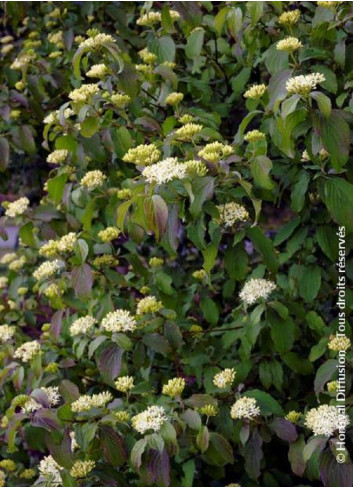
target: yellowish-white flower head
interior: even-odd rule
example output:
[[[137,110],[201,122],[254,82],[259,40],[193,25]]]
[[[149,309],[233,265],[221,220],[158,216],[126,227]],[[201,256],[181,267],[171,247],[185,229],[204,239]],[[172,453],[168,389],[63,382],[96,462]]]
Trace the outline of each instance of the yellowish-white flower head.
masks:
[[[184,125],[189,123],[193,122],[195,118],[190,114],[185,114],[179,118],[178,121],[182,124]]]
[[[98,64],[92,65],[92,67],[87,71],[86,76],[92,78],[98,78],[100,79],[105,77],[110,71],[108,67],[103,63]]]
[[[109,34],[99,33],[80,42],[79,47],[82,48],[86,48],[97,49],[101,47],[105,44],[111,44],[115,43],[115,39]]]
[[[286,89],[289,94],[298,94],[307,97],[311,91],[316,89],[318,84],[324,82],[326,79],[324,75],[320,73],[314,73],[307,75],[301,75],[294,77],[290,78],[286,83]]]
[[[308,152],[306,151],[308,150],[304,150],[302,153],[301,157],[301,161],[304,162],[309,162],[311,159]]]
[[[284,51],[290,53],[291,53],[303,47],[302,43],[300,42],[298,38],[293,37],[289,37],[279,41],[276,45],[276,49],[279,51]]]
[[[19,474],[20,478],[28,480],[34,478],[36,474],[35,470],[28,468],[30,469],[25,469]],[[0,486],[1,488],[1,483]]]
[[[294,10],[285,12],[281,14],[278,20],[279,23],[285,25],[289,25],[287,26],[293,25],[297,23],[300,17],[300,11],[297,9]]]
[[[25,256],[22,256],[17,259],[11,262],[8,266],[9,270],[17,271],[21,270],[26,263],[27,261]]]
[[[347,414],[340,413],[336,406],[332,406],[324,404],[309,410],[305,417],[305,424],[307,428],[313,431],[314,435],[323,435],[329,437],[333,435],[336,430],[340,429],[340,428],[344,430],[349,424],[349,418]]]
[[[48,57],[52,59],[55,59],[61,56],[64,53],[61,51],[54,51],[50,53]]]
[[[120,422],[126,422],[130,419],[130,415],[129,415],[128,411],[124,410],[120,410],[115,412],[114,411],[114,415],[116,419]]]
[[[170,157],[157,163],[144,168],[142,174],[148,183],[164,184],[175,179],[184,179],[190,176],[203,176],[207,173],[207,169],[204,163],[200,161],[192,160],[181,163],[175,158]]]
[[[175,131],[175,136],[179,139],[183,140],[184,141],[190,141],[202,131],[203,127],[201,124],[189,123],[187,123]]]
[[[325,1],[317,1],[317,5],[321,7],[329,9],[334,10],[341,4],[345,2],[343,1],[327,1],[323,0]]]
[[[351,348],[351,343],[350,339],[346,336],[345,335],[341,336],[335,335],[337,336],[331,336],[328,344],[328,348],[331,350],[336,352],[341,351],[345,351]]]
[[[39,354],[40,350],[40,344],[38,341],[34,340],[34,341],[25,342],[19,347],[15,350],[14,357],[17,358],[21,359],[24,363],[26,363],[32,360],[35,356]]]
[[[86,334],[91,332],[93,328],[96,321],[92,316],[88,315],[86,315],[75,320],[70,327],[70,334],[73,336],[82,335],[86,335]]]
[[[62,481],[63,483],[60,473],[60,471],[64,469],[57,463],[51,455],[43,458],[40,462],[38,468],[40,476],[49,487],[58,487],[62,486]]]
[[[6,476],[5,471],[4,473],[1,469],[0,471],[0,487],[5,487],[6,485]]]
[[[157,23],[161,22],[161,13],[159,12],[150,12],[148,13],[143,15],[137,19],[136,23],[140,26],[151,26]]]
[[[14,460],[8,459],[4,459],[0,461],[0,468],[2,468],[9,472],[13,472],[16,470],[17,466],[17,465]]]
[[[260,409],[255,399],[244,396],[235,402],[231,408],[231,417],[234,419],[252,419],[260,415]]]
[[[10,326],[7,324],[2,324],[4,325],[0,325],[0,343],[4,343],[12,339],[15,334],[16,329],[15,326]]]
[[[233,368],[227,368],[223,370],[223,371],[216,374],[213,379],[213,384],[217,387],[223,389],[231,386],[235,379],[236,373],[235,369]]]
[[[288,413],[285,417],[285,419],[295,424],[298,422],[302,415],[300,414],[302,413],[293,410],[293,411],[288,412]]]
[[[96,409],[100,408],[104,408],[108,402],[112,401],[113,397],[108,391],[99,394],[87,395],[82,395],[75,401],[71,405],[71,410],[76,413],[86,412],[94,408]]]
[[[33,273],[33,277],[37,280],[42,280],[51,277],[62,268],[63,264],[61,261],[57,260],[52,260],[54,261],[46,261],[41,264]]]
[[[261,140],[265,140],[266,136],[264,133],[256,129],[246,133],[244,136],[244,140],[250,143],[254,143]]]
[[[164,260],[162,258],[156,257],[151,257],[149,261],[149,265],[152,267],[159,267],[163,265],[164,264]]]
[[[17,255],[15,252],[11,252],[3,255],[0,260],[0,264],[6,265],[17,259]]]
[[[198,152],[198,156],[199,156],[210,162],[214,163],[218,162],[222,159],[230,155],[234,152],[232,146],[223,144],[223,143],[217,141],[212,143],[207,144],[203,149]]]
[[[0,276],[0,289],[3,289],[7,287],[8,285],[8,278],[4,276]]]
[[[206,279],[207,277],[207,272],[203,269],[199,269],[201,270],[197,270],[192,273],[192,276],[196,279],[201,281]]]
[[[3,44],[7,44],[13,41],[14,39],[14,37],[10,35],[5,35],[7,36],[3,36],[0,40],[0,43]]]
[[[176,105],[182,101],[184,97],[184,94],[177,92],[172,92],[166,97],[165,102],[168,105],[172,105],[172,106]]]
[[[73,465],[70,470],[70,475],[75,478],[83,478],[87,476],[89,472],[91,472],[95,466],[95,462],[91,460],[86,460],[88,461],[76,461]]]
[[[269,280],[263,279],[257,279],[253,278],[248,281],[245,284],[239,295],[241,300],[245,302],[250,305],[256,302],[260,299],[266,300],[269,296],[277,287],[275,283]]]
[[[226,226],[224,227],[229,227],[233,226],[237,222],[244,222],[249,219],[249,215],[246,209],[241,205],[234,202],[230,202],[223,204],[217,205],[217,209],[219,213],[219,220],[220,224]]]
[[[162,391],[163,394],[173,398],[178,397],[180,397],[184,389],[186,384],[184,379],[179,377],[171,379],[163,386]]]
[[[264,94],[267,88],[265,84],[253,84],[244,94],[244,98],[253,99],[257,99],[261,98]]]
[[[67,234],[63,236],[62,236],[58,242],[58,248],[59,252],[72,252],[77,241],[77,236],[75,232],[71,232]]]
[[[24,214],[28,208],[29,204],[30,203],[28,198],[27,197],[23,197],[21,198],[8,204],[5,212],[5,216],[13,218],[20,215]]]
[[[216,406],[209,404],[208,405],[202,406],[199,410],[200,413],[207,416],[208,417],[212,417],[217,416],[218,412],[218,410]]]
[[[99,85],[97,84],[85,84],[80,87],[76,89],[75,89],[69,93],[69,98],[75,102],[85,102],[89,101],[91,97],[99,93]]]
[[[58,254],[59,250],[58,249],[58,241],[50,240],[39,248],[39,255],[49,258],[54,256]]]
[[[104,266],[111,267],[117,266],[119,264],[119,260],[114,257],[113,255],[109,254],[106,254],[99,256],[94,259],[93,264],[95,267],[99,268]]]
[[[130,376],[123,376],[118,378],[115,382],[115,386],[118,391],[125,393],[131,390],[134,386],[134,377]]]
[[[148,145],[146,144],[140,145],[135,148],[130,148],[123,158],[123,161],[136,164],[142,166],[147,166],[152,164],[158,161],[162,153],[157,149],[156,145],[152,143]]]
[[[107,331],[112,333],[119,332],[131,332],[135,331],[137,327],[135,318],[131,314],[129,311],[121,309],[116,310],[116,311],[108,313],[103,319],[101,323],[102,328]]]
[[[125,94],[115,93],[117,94],[113,94],[110,98],[111,102],[118,108],[120,109],[123,108],[131,102],[131,97]]]
[[[138,52],[139,56],[140,56],[144,63],[148,64],[152,64],[153,63],[157,60],[157,56],[153,53],[152,53],[146,48],[143,49]]]
[[[147,431],[152,430],[155,432],[159,432],[163,424],[167,419],[166,413],[163,407],[152,405],[142,412],[132,418],[132,426],[135,430],[141,434],[143,434]]]
[[[138,302],[137,309],[137,315],[141,315],[145,314],[158,312],[163,307],[162,302],[158,301],[156,297],[152,296],[148,296],[144,298],[143,298]]]
[[[103,174],[103,172],[99,170],[94,170],[86,173],[84,177],[81,179],[80,184],[84,187],[85,187],[89,190],[91,190],[95,188],[103,185],[107,177]]]
[[[11,69],[18,71],[20,71],[28,65],[29,65],[34,58],[36,56],[27,54],[22,54],[14,60],[10,67],[11,67]]]
[[[105,229],[98,232],[98,236],[103,242],[107,243],[112,241],[116,239],[120,236],[121,232],[117,227],[114,227],[110,226]]]
[[[59,404],[61,397],[59,393],[59,387],[55,386],[51,386],[47,387],[41,387],[40,389],[46,394],[48,401],[51,406],[56,406]]]
[[[327,383],[327,390],[330,394],[335,395],[337,392],[339,388],[339,382],[335,380],[336,381],[331,381]]]

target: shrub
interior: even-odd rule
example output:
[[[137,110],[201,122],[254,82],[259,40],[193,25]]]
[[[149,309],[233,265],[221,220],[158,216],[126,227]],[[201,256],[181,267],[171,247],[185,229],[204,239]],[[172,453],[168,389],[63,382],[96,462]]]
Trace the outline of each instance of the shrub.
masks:
[[[304,2],[295,9],[283,2],[168,2],[151,4],[136,2],[7,2],[5,30],[2,35],[1,162],[12,202],[5,202],[2,226],[19,226],[20,247],[1,258],[1,440],[0,480],[6,485],[85,486],[188,486],[233,485],[290,486],[312,485],[352,486],[353,468],[347,450],[342,452],[346,463],[338,464],[339,428],[348,427],[350,410],[338,412],[335,401],[338,388],[338,355],[346,354],[346,393],[351,387],[352,355],[348,322],[344,339],[334,336],[342,325],[337,284],[345,264],[347,316],[352,308],[352,259],[344,255],[352,249],[353,172],[349,156],[352,103],[351,59],[351,2]],[[32,189],[17,176],[31,173]],[[352,433],[347,429],[347,448]]]

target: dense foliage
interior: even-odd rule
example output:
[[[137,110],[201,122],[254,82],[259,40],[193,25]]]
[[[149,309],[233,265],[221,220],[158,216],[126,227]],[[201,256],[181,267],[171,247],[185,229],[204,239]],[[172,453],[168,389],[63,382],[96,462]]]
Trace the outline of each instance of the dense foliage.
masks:
[[[352,486],[353,466],[348,452],[353,445],[348,417],[351,413],[352,350],[348,337],[335,337],[339,326],[336,262],[346,263],[346,315],[352,310],[353,259],[348,256],[353,244],[353,167],[349,157],[353,104],[353,7],[351,2],[4,2],[1,41],[0,157],[3,215],[0,222],[4,238],[8,226],[19,226],[20,246],[0,258],[0,388],[0,481],[2,485],[87,486],[192,486],[231,485],[290,486],[313,485]],[[347,415],[339,414],[334,401],[339,388],[337,358],[343,351],[346,361]],[[336,463],[339,426],[348,427],[343,464]],[[339,238],[345,242],[347,257],[339,251]]]

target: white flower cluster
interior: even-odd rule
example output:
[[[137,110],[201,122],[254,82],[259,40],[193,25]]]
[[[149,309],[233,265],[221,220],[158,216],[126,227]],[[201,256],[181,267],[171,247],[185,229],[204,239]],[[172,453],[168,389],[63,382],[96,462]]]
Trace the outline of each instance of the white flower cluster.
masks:
[[[181,163],[175,158],[171,157],[144,168],[142,174],[149,183],[163,184],[176,179],[182,180],[190,176],[204,176],[207,172],[206,166],[200,161],[192,160]]]
[[[73,336],[80,335],[84,335],[88,333],[93,327],[96,321],[92,316],[88,315],[86,315],[75,320],[70,327],[70,334]]]
[[[17,254],[14,252],[10,252],[12,253],[8,253],[4,254],[0,260],[0,264],[8,264],[17,259]]]
[[[68,155],[68,150],[64,149],[55,150],[47,156],[47,160],[45,160],[49,163],[55,164],[59,164],[63,163],[66,159]]]
[[[326,79],[324,75],[320,73],[313,73],[308,75],[301,75],[294,77],[290,78],[286,83],[286,90],[291,94],[298,94],[304,96],[308,96],[311,91],[316,89],[317,85],[325,81]]]
[[[43,458],[40,462],[38,468],[40,476],[44,479],[48,487],[60,487],[62,484],[62,480],[60,472],[63,468],[55,461],[51,455]]]
[[[3,289],[7,287],[8,283],[8,278],[4,276],[0,276],[0,289]]]
[[[48,401],[49,402],[51,406],[56,406],[60,401],[61,397],[59,393],[59,388],[56,386],[51,386],[49,387],[41,387],[41,390],[46,394]]]
[[[310,409],[306,415],[305,420],[305,425],[316,435],[332,436],[336,430],[340,429],[344,429],[348,426],[350,421],[348,415],[340,413],[336,406],[332,406],[323,404],[316,408]]]
[[[96,78],[102,78],[109,73],[109,70],[107,66],[103,63],[99,64],[92,65],[92,66],[86,74],[87,77]]]
[[[71,232],[67,234],[63,236],[62,236],[58,242],[58,250],[61,252],[69,252],[73,251],[73,249],[77,241],[77,237],[76,233],[72,232]]]
[[[255,399],[244,396],[236,401],[231,408],[231,417],[234,419],[251,419],[259,415],[260,415],[260,410]]]
[[[37,280],[42,280],[52,276],[59,270],[62,268],[63,264],[61,261],[57,260],[52,260],[54,261],[46,261],[41,264],[33,273],[33,277]]]
[[[249,219],[249,215],[246,209],[241,205],[234,202],[231,202],[219,205],[216,205],[219,213],[219,219],[220,223],[226,227],[230,227],[237,222],[244,222]]]
[[[69,93],[69,98],[75,102],[83,102],[88,101],[88,99],[99,92],[99,88],[98,84],[85,84],[80,87],[76,89],[75,89]]]
[[[88,411],[93,408],[103,408],[106,404],[112,400],[112,395],[107,391],[99,394],[87,395],[81,396],[75,401],[71,404],[71,410],[76,413]]]
[[[151,165],[159,160],[161,154],[155,144],[143,144],[134,148],[130,148],[123,158],[123,161],[143,166]]]
[[[91,190],[99,186],[102,186],[107,177],[99,170],[94,170],[86,173],[84,177],[81,179],[80,184],[90,190]]]
[[[23,197],[21,198],[8,204],[5,214],[8,218],[9,217],[13,218],[19,215],[22,215],[27,209],[30,203],[28,198],[27,197]]]
[[[163,407],[154,405],[149,407],[144,411],[133,417],[131,421],[132,423],[132,427],[138,432],[143,435],[147,430],[152,430],[157,433],[161,428],[163,424],[167,419],[166,413]]]
[[[116,310],[116,311],[108,313],[103,319],[101,323],[102,328],[107,331],[112,333],[119,332],[132,332],[137,328],[136,321],[129,311],[121,309]]]
[[[223,143],[216,141],[215,142],[207,144],[203,149],[198,152],[198,155],[208,161],[215,163],[223,158],[228,156],[234,152],[232,146],[223,144]]]
[[[46,124],[53,124],[58,122],[59,120],[59,110],[57,110],[52,112],[51,112],[43,119],[43,123]],[[73,115],[74,115],[74,111],[70,108],[67,108],[63,110],[63,115],[65,119],[67,119]]]
[[[291,53],[294,51],[303,47],[302,43],[297,38],[293,37],[289,37],[279,41],[276,45],[276,49],[280,51],[283,51]]]
[[[266,90],[266,85],[264,84],[253,84],[244,94],[244,98],[255,99],[261,98],[265,92]]]
[[[6,324],[2,324],[4,325],[0,325],[0,343],[4,343],[10,340],[11,340],[15,333],[16,329],[14,326],[10,326]]]
[[[141,315],[149,313],[154,313],[159,311],[163,307],[162,302],[158,301],[156,297],[154,296],[148,296],[146,297],[141,299],[138,304],[137,307],[137,315]]]
[[[28,362],[34,358],[40,351],[40,343],[37,340],[26,342],[16,349],[15,354],[14,352],[14,357],[20,359],[24,362]]]
[[[233,383],[235,378],[236,372],[233,368],[226,368],[221,372],[216,374],[213,379],[213,383],[216,387],[221,388],[225,388]]]
[[[134,386],[134,377],[130,376],[123,376],[118,378],[115,382],[115,386],[117,390],[122,392],[125,393],[132,389]]]
[[[100,47],[104,44],[108,44],[115,43],[114,39],[111,35],[102,33],[98,33],[98,34],[92,37],[90,37],[86,39],[79,44],[79,48],[86,48],[86,47],[95,49]]]
[[[240,299],[250,305],[256,302],[262,298],[266,300],[269,296],[277,287],[275,283],[271,281],[264,279],[251,279],[246,282],[240,294]]]

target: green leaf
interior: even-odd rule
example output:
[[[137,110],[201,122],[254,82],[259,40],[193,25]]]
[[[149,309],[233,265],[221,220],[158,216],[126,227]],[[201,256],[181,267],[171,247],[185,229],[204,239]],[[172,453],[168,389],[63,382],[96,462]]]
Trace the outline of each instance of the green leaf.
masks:
[[[306,301],[310,303],[315,299],[319,291],[321,284],[321,270],[319,266],[313,265],[307,266],[299,265],[298,277],[299,291],[299,295]]]
[[[170,61],[173,62],[175,57],[175,52],[176,48],[173,39],[169,36],[163,36],[159,38],[155,38],[149,42],[148,47],[150,52],[156,55],[160,64],[166,61]]]
[[[268,320],[270,324],[271,330],[271,337],[274,342],[276,350],[281,353],[284,353],[288,351],[292,348],[294,341],[294,335],[295,325],[293,321],[290,317],[284,319],[278,315],[274,311],[268,310]]]
[[[308,360],[301,357],[296,353],[290,352],[282,356],[284,363],[292,370],[296,373],[303,375],[310,375],[314,371],[313,364]]]
[[[203,425],[200,429],[198,435],[197,433],[196,442],[199,449],[200,449],[201,453],[203,453],[208,449],[209,445],[210,436],[207,427]]]
[[[308,188],[310,180],[310,176],[309,173],[303,170],[299,174],[297,182],[294,186],[291,196],[291,206],[294,212],[299,213],[303,209],[305,202],[305,198]]]
[[[229,276],[235,280],[239,281],[243,280],[246,276],[248,271],[248,263],[249,259],[244,247],[243,243],[240,243],[235,246],[229,246],[226,251],[224,257],[224,262],[225,268]]]
[[[104,458],[107,462],[111,464],[115,467],[119,467],[123,465],[127,461],[128,457],[128,453],[126,445],[123,437],[116,432],[111,426],[101,425],[98,432],[99,436],[100,445]]]
[[[333,359],[330,359],[320,366],[317,371],[315,376],[314,385],[314,390],[317,397],[323,390],[325,386],[328,381],[330,381],[335,374],[337,375],[337,360]]]
[[[325,149],[329,152],[331,157],[330,159],[332,166],[336,171],[340,171],[347,162],[348,161],[350,144],[350,130],[349,126],[341,114],[340,110],[333,110],[328,118],[320,114],[319,114],[314,117],[314,128],[322,140]]]
[[[269,394],[256,389],[244,392],[243,396],[250,397],[256,399],[257,403],[260,408],[262,415],[266,416],[274,414],[278,416],[282,416],[283,412],[282,408],[278,402]]]
[[[0,137],[0,168],[1,170],[5,170],[7,168],[9,160],[9,153],[10,147],[7,139],[3,137]]]
[[[99,129],[100,124],[100,120],[99,117],[93,116],[88,116],[81,124],[80,132],[85,138],[89,138],[93,136]]]
[[[145,334],[142,338],[143,343],[149,348],[154,351],[158,353],[160,353],[164,355],[170,352],[170,345],[166,338],[163,336],[159,334],[155,333],[150,333],[152,334]]]
[[[147,445],[147,440],[143,438],[136,442],[132,449],[131,454],[131,462],[134,469],[138,472],[141,466],[142,462],[142,456],[144,452]]]
[[[255,159],[251,161],[250,166],[252,174],[257,185],[268,190],[274,189],[275,184],[271,179],[269,175],[272,168],[272,164],[271,160],[267,157],[263,155],[255,156]]]
[[[203,457],[209,465],[222,466],[234,463],[233,450],[229,442],[221,435],[217,433],[209,433],[209,446]]]
[[[65,172],[53,178],[48,180],[47,185],[48,193],[49,195],[53,200],[56,206],[57,205],[61,202],[66,182],[67,182],[68,176]]]
[[[265,264],[271,272],[277,272],[279,265],[277,256],[276,256],[272,241],[264,235],[263,231],[257,226],[251,228],[247,228],[246,233],[251,240],[255,248],[262,256]]]
[[[185,52],[186,56],[190,59],[194,58],[200,55],[204,40],[204,29],[200,27],[198,27],[192,31],[190,35],[187,39],[187,43],[185,48]]]
[[[320,112],[327,118],[329,118],[331,113],[331,100],[325,95],[321,92],[317,92],[315,91],[310,93],[311,98],[313,98],[317,102]]]
[[[211,324],[217,324],[219,319],[219,313],[217,304],[210,298],[208,297],[204,297],[201,301],[201,309],[206,320],[208,322]]]
[[[336,230],[332,226],[328,225],[317,226],[316,237],[317,241],[322,251],[334,262],[338,259],[338,238],[336,234]]]
[[[353,185],[341,178],[337,178],[333,177],[325,180],[324,191],[324,195],[323,195],[325,203],[334,221],[340,225],[346,227],[346,231],[353,232]]]

